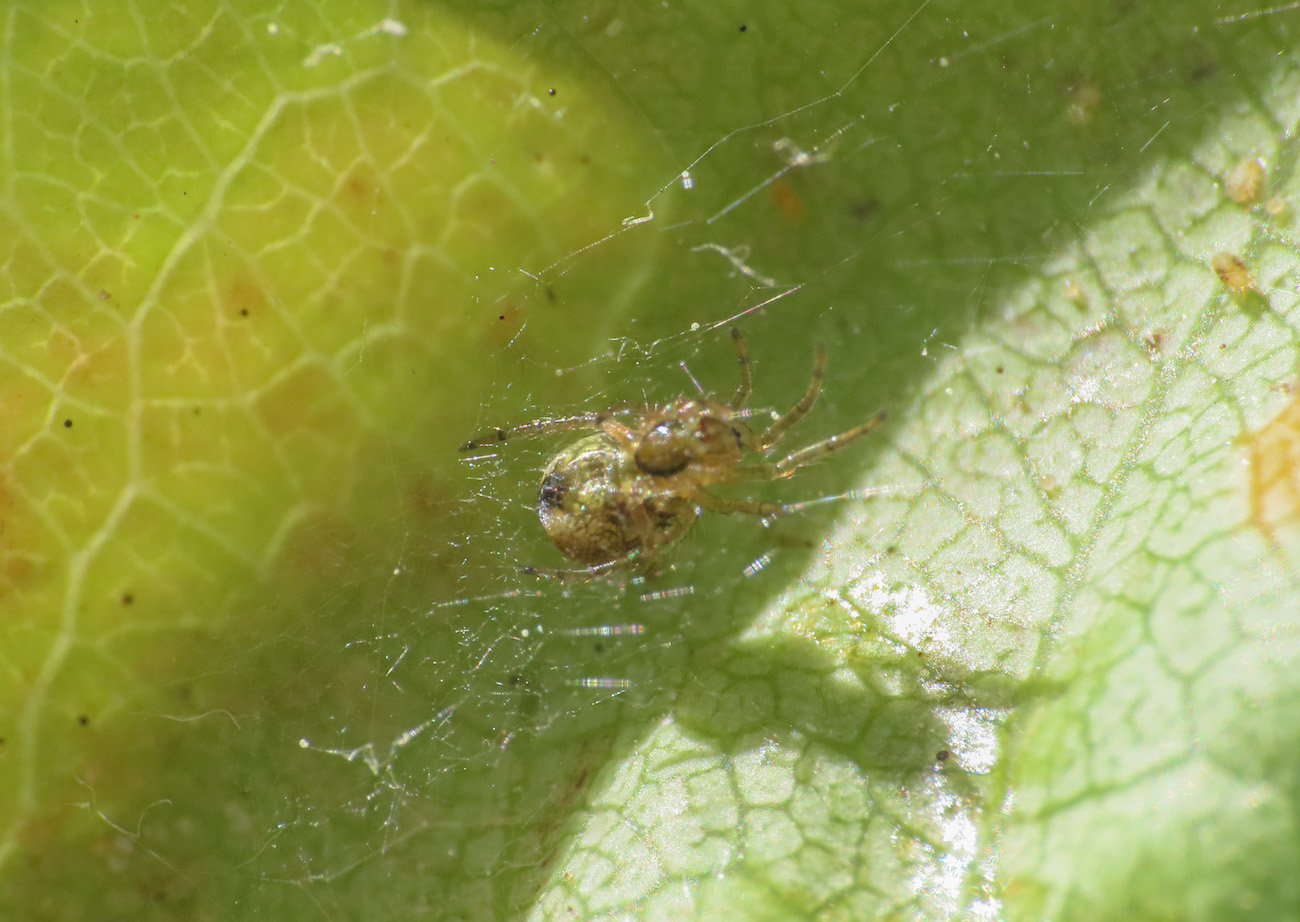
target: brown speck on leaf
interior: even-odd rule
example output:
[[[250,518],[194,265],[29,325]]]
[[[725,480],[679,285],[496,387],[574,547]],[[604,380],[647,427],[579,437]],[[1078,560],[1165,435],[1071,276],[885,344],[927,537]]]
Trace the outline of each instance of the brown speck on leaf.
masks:
[[[1192,82],[1198,82],[1208,78],[1217,72],[1219,64],[1216,60],[1209,58],[1203,58],[1192,65],[1187,73]]]
[[[879,209],[879,201],[873,198],[865,198],[853,201],[849,206],[849,216],[855,220],[865,221],[872,217]]]
[[[1077,126],[1085,126],[1091,123],[1102,99],[1101,92],[1095,84],[1085,80],[1070,88],[1066,109],[1066,120]]]
[[[124,592],[121,597],[121,601],[122,605],[127,606],[133,605],[134,597],[131,592]]]
[[[63,420],[63,424],[65,428],[71,428],[73,424],[71,418]]]
[[[265,307],[267,296],[265,290],[257,279],[248,275],[239,275],[231,279],[221,292],[222,299],[227,308],[237,315],[247,317],[252,311]]]
[[[804,207],[797,193],[789,183],[783,180],[777,180],[770,184],[770,193],[779,210],[786,219],[797,222],[804,218]]]
[[[404,506],[416,515],[428,522],[446,516],[457,504],[455,496],[447,491],[440,480],[432,477],[420,476],[412,478],[404,494]]]
[[[351,523],[343,516],[329,509],[322,508],[314,510],[298,520],[284,536],[276,562],[276,578],[287,584],[307,584],[315,575],[339,571],[355,538],[349,527]]]
[[[1236,254],[1224,251],[1214,255],[1211,260],[1211,266],[1219,279],[1234,295],[1240,297],[1252,291],[1261,294],[1256,286],[1252,276],[1243,260]]]
[[[1250,522],[1276,544],[1277,532],[1285,527],[1293,528],[1300,520],[1300,398],[1293,397],[1277,415],[1257,431],[1249,435],[1246,444],[1249,475]]]
[[[344,184],[344,188],[349,196],[355,200],[369,203],[379,191],[379,186],[372,175],[359,169],[355,169],[348,175]]]
[[[97,298],[102,301],[106,301],[111,299],[111,293],[104,289],[100,289],[97,293]]]
[[[77,717],[77,721],[78,725],[83,727],[88,726],[89,722],[89,718],[86,714],[82,714]]]
[[[1225,178],[1224,189],[1229,199],[1236,203],[1244,205],[1252,204],[1259,200],[1265,177],[1264,167],[1258,158],[1244,158],[1235,165]]]
[[[512,296],[494,305],[499,312],[495,315],[497,323],[491,325],[489,336],[492,342],[504,345],[521,329],[526,320],[533,305],[532,299],[520,296]]]

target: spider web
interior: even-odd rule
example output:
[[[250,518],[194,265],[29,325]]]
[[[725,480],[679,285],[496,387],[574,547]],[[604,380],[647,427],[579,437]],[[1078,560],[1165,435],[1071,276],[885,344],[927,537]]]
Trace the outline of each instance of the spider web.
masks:
[[[565,566],[539,529],[535,504],[540,470],[574,435],[521,440],[461,460],[468,488],[452,521],[464,520],[460,537],[431,556],[454,575],[456,588],[428,600],[426,585],[407,591],[407,575],[428,566],[425,549],[372,565],[391,572],[372,631],[337,638],[359,661],[359,708],[324,710],[303,724],[301,752],[346,792],[334,800],[315,790],[295,803],[275,847],[292,858],[274,875],[281,881],[335,886],[355,873],[369,874],[447,839],[464,858],[421,881],[420,895],[434,905],[491,905],[499,916],[522,909],[514,892],[539,887],[594,779],[674,714],[689,715],[705,703],[683,703],[695,657],[711,658],[746,634],[755,613],[806,566],[838,505],[863,499],[854,464],[819,466],[817,476],[757,488],[800,509],[775,522],[704,515],[650,579],[624,574],[591,582],[542,580],[520,573],[523,566]],[[831,369],[818,407],[781,445],[792,448],[838,432],[874,413],[888,394],[866,373],[889,363],[873,336],[882,310],[893,326],[914,309],[910,280],[931,259],[904,232],[943,213],[948,190],[923,190],[903,214],[877,217],[879,185],[845,186],[835,172],[878,160],[893,143],[877,125],[900,100],[875,96],[870,85],[884,55],[916,56],[934,30],[912,31],[928,5],[923,2],[872,24],[857,36],[868,43],[843,74],[824,77],[782,105],[760,104],[720,136],[684,142],[675,125],[647,112],[651,136],[661,148],[658,186],[633,210],[550,262],[493,267],[520,280],[478,310],[506,318],[505,362],[466,403],[477,406],[469,431],[632,401],[656,404],[696,390],[729,396],[737,381],[728,327],[739,324],[750,340],[757,414],[787,408],[802,391],[818,338],[829,343]],[[960,327],[989,280],[991,260],[982,255],[941,282],[967,306],[946,321]],[[803,244],[808,213],[832,210],[847,233],[841,245],[810,260]],[[878,248],[891,250],[876,292],[844,297]],[[606,334],[569,337],[545,315],[551,298],[556,311],[574,311]],[[926,344],[937,340],[931,317],[900,332],[913,362],[925,362]],[[342,815],[372,830],[343,849],[337,827]],[[939,702],[955,696],[954,688],[937,681],[925,696]],[[975,751],[940,732],[930,748]],[[952,801],[951,786],[939,784],[926,796],[935,803]],[[736,22],[734,39],[748,41],[757,25]],[[678,282],[653,265],[689,267]],[[615,294],[588,293],[610,279],[623,288]]]
[[[892,898],[851,897],[862,916],[890,908],[925,917],[996,915],[982,897],[993,869],[979,843],[983,809],[998,804],[988,777],[1007,700],[971,678],[981,670],[1027,678],[1039,623],[1032,591],[1005,624],[981,638],[945,627],[944,608],[998,612],[978,587],[931,581],[929,590],[891,588],[889,513],[861,503],[860,462],[762,489],[765,496],[829,501],[806,516],[768,524],[705,516],[650,580],[628,577],[559,584],[520,575],[521,566],[564,564],[540,534],[535,508],[538,474],[567,436],[523,440],[467,460],[466,536],[453,554],[461,589],[429,605],[394,603],[402,629],[356,642],[371,651],[402,696],[428,702],[434,716],[385,738],[354,732],[310,737],[310,749],[367,766],[359,799],[383,790],[383,832],[362,847],[366,861],[393,861],[426,836],[476,841],[487,817],[503,829],[440,895],[426,878],[420,891],[434,902],[464,899],[462,873],[491,880],[475,896],[508,915],[516,906],[501,888],[599,876],[602,885],[561,884],[539,905],[560,915],[576,906],[628,907],[643,899],[674,917],[663,881],[737,867],[732,861],[681,856],[665,841],[629,860],[638,808],[593,809],[583,804],[593,777],[617,764],[639,766],[641,748],[698,761],[719,749],[776,764],[837,738],[806,719],[757,724],[735,716],[743,732],[728,734],[726,717],[752,694],[744,674],[771,675],[814,655],[788,619],[812,599],[878,621],[869,671],[830,656],[808,668],[828,678],[803,686],[842,696],[841,709],[872,714],[869,741],[905,732],[905,743],[848,745],[852,762],[873,774],[846,784],[886,825],[844,855],[842,868],[895,884]],[[1006,67],[1062,25],[1054,16],[1011,14],[1001,24],[957,22],[924,3],[895,10],[852,34],[863,54],[835,55],[845,69],[814,86],[721,120],[731,128],[697,143],[669,115],[644,114],[669,166],[651,196],[621,220],[549,263],[518,265],[527,299],[554,300],[597,331],[584,336],[554,335],[568,323],[526,309],[502,349],[506,366],[490,375],[469,431],[632,400],[655,404],[694,388],[727,395],[735,381],[726,328],[739,323],[751,342],[759,404],[783,408],[798,394],[816,338],[830,342],[832,369],[822,401],[796,436],[814,440],[850,425],[882,406],[907,406],[908,388],[954,344],[996,293],[1054,257],[1043,235],[1105,196],[1109,181],[1082,158],[1058,151],[1046,158],[1015,149],[996,123],[960,138],[946,132],[962,81]],[[878,540],[845,558],[847,597],[799,575],[817,557],[830,516],[848,505],[860,519],[852,534]],[[1090,79],[1075,73],[1036,77],[1035,98],[1062,123],[1086,130],[1099,117]],[[903,453],[884,486],[915,503],[935,471]],[[770,848],[800,836],[766,831],[740,837],[709,836],[720,847]],[[1053,209],[983,209],[990,197],[1047,195]],[[515,834],[585,819],[592,824],[578,845],[563,835]],[[887,78],[902,60],[928,62],[919,80],[901,88]],[[724,678],[692,676],[698,662],[727,663]],[[894,847],[889,829],[912,826],[911,850]],[[483,309],[508,312],[520,296],[513,288]],[[551,870],[555,849],[575,848],[567,872]],[[624,280],[617,295],[585,293],[609,278]],[[949,665],[917,669],[908,659],[929,654]],[[388,714],[387,696],[372,692],[371,709]],[[762,773],[735,771],[732,783],[746,786]],[[1047,270],[1064,292],[1070,269]],[[1169,124],[1166,118],[1140,141],[1151,144]],[[615,89],[634,80],[609,66]],[[312,808],[332,817],[340,807],[316,801]],[[486,773],[483,787],[463,784],[477,770]],[[834,773],[824,753],[811,771]],[[784,872],[807,881],[799,859]],[[668,770],[660,783],[693,777]],[[880,703],[891,694],[903,717]],[[672,858],[690,870],[663,871]],[[658,884],[637,882],[658,868]],[[449,811],[451,790],[465,801]]]
[[[1265,566],[1256,538],[1204,524],[1241,521],[1240,507],[1195,486],[1226,466],[1224,446],[1277,411],[1257,397],[1295,366],[1287,274],[1296,249],[1281,220],[1293,168],[1294,89],[1257,48],[1291,59],[1290,8],[1061,11],[1049,5],[915,0],[860,10],[834,4],[580,6],[471,4],[433,11],[402,2],[305,18],[197,4],[190,45],[119,51],[119,35],[54,43],[212,70],[226,47],[251,47],[272,91],[245,135],[195,140],[212,185],[198,212],[177,211],[178,241],[152,269],[133,322],[165,380],[166,444],[185,444],[192,406],[223,420],[211,456],[182,457],[210,505],[178,503],[158,474],[138,478],[104,519],[116,523],[142,494],[202,553],[131,543],[105,581],[124,608],[149,597],[142,574],[164,573],[170,606],[154,621],[77,622],[78,588],[41,675],[66,669],[63,650],[88,639],[129,687],[104,698],[119,741],[67,756],[76,775],[61,793],[92,843],[82,858],[34,876],[46,893],[102,864],[132,880],[106,909],[131,917],[402,918],[736,918],[736,914],[916,918],[1063,918],[1129,894],[1126,866],[1153,866],[1142,834],[1100,849],[1092,829],[1123,827],[1132,808],[1097,792],[1126,790],[1172,817],[1149,841],[1176,839],[1203,819],[1168,792],[1197,789],[1199,765],[1162,735],[1188,703],[1140,685],[1152,674],[1197,678],[1224,700],[1268,700],[1293,648],[1291,571]],[[785,410],[805,388],[815,342],[826,342],[830,365],[820,402],[780,444],[809,445],[888,408],[891,426],[785,481],[729,490],[792,504],[776,522],[705,514],[651,575],[555,582],[522,571],[566,564],[542,533],[535,509],[539,473],[572,435],[535,437],[464,457],[455,446],[485,427],[736,387],[729,327],[743,330],[754,365],[754,413]],[[1058,638],[1098,626],[1123,650],[1129,624],[1163,638],[1126,666],[1142,680],[1103,682],[1047,731],[1013,715],[1071,677],[1054,657]],[[205,339],[172,316],[188,278],[200,302],[267,320],[250,341],[223,340],[236,397],[217,401],[185,375]],[[1221,248],[1244,253],[1268,309],[1238,312],[1204,267]],[[1105,581],[1126,567],[1125,509],[1158,505],[1141,552],[1160,562],[1132,580],[1162,597]],[[27,699],[9,739],[33,737],[66,705],[45,683]],[[1274,197],[1224,203],[1224,177],[1259,157]],[[35,816],[44,753],[15,755],[22,817]],[[249,72],[214,79],[213,108],[255,101]],[[212,469],[256,470],[294,470],[232,496]],[[1166,474],[1197,512],[1125,490]],[[262,420],[272,462],[243,455],[243,414]],[[119,634],[171,635],[175,614],[186,638],[119,655]],[[1035,746],[1089,762],[1090,779],[1035,760]],[[1195,739],[1227,740],[1240,711],[1186,730]],[[62,840],[31,822],[0,844],[11,861],[28,839]],[[1196,641],[1181,642],[1160,611],[1201,619]],[[1224,650],[1254,652],[1227,678],[1205,665]],[[1178,918],[1160,896],[1190,889],[1170,884],[1130,904]],[[1186,863],[1167,873],[1179,881],[1239,880]],[[0,907],[31,917],[46,897],[27,893]],[[276,522],[269,537],[247,521],[262,506]],[[1266,531],[1289,513],[1256,503]],[[138,691],[141,660],[162,688]],[[1000,901],[1010,880],[1024,884],[1010,909]],[[160,767],[133,787],[137,763]]]

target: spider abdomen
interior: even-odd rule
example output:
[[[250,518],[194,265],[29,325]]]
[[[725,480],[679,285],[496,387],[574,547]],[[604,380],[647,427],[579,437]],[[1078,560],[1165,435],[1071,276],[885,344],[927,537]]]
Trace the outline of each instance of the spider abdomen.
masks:
[[[551,542],[569,559],[592,567],[643,553],[651,557],[658,549],[677,540],[688,530],[697,514],[694,502],[656,482],[656,478],[639,470],[634,460],[610,437],[602,433],[584,438],[560,453],[551,461],[542,478],[538,502],[539,518]]]

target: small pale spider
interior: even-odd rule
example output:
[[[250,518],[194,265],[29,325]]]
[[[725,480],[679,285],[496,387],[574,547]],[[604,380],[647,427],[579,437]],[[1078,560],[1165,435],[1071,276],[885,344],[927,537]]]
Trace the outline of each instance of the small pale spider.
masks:
[[[596,430],[553,457],[542,478],[538,502],[539,518],[549,538],[562,553],[583,568],[568,570],[525,568],[526,572],[559,577],[592,578],[629,567],[648,574],[659,552],[681,538],[702,510],[773,517],[787,510],[787,505],[770,501],[714,496],[704,489],[710,485],[781,479],[837,450],[879,426],[886,416],[884,411],[846,431],[790,453],[779,459],[742,462],[747,454],[765,454],[787,430],[811,409],[820,392],[826,361],[824,345],[816,344],[811,378],[803,397],[756,435],[750,428],[745,406],[752,391],[752,372],[746,344],[738,328],[731,329],[741,380],[728,403],[706,395],[680,398],[666,406],[630,404],[578,415],[539,419],[509,428],[496,428],[461,445],[460,451],[469,452],[520,437],[575,430]],[[635,424],[629,426],[614,417],[636,414]]]

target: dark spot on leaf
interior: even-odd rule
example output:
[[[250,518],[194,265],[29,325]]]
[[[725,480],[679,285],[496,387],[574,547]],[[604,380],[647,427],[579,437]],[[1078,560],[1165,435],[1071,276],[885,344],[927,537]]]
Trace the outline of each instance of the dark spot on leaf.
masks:
[[[787,182],[783,180],[776,180],[769,185],[769,192],[777,207],[784,217],[792,221],[800,221],[804,216],[804,207],[795,189]]]
[[[864,199],[860,199],[850,203],[849,208],[849,214],[851,218],[860,221],[865,221],[873,216],[879,208],[879,201],[873,198],[868,198]]]
[[[1189,71],[1189,78],[1194,82],[1198,82],[1214,75],[1217,71],[1219,67],[1218,62],[1212,59],[1205,59],[1193,64]]]

